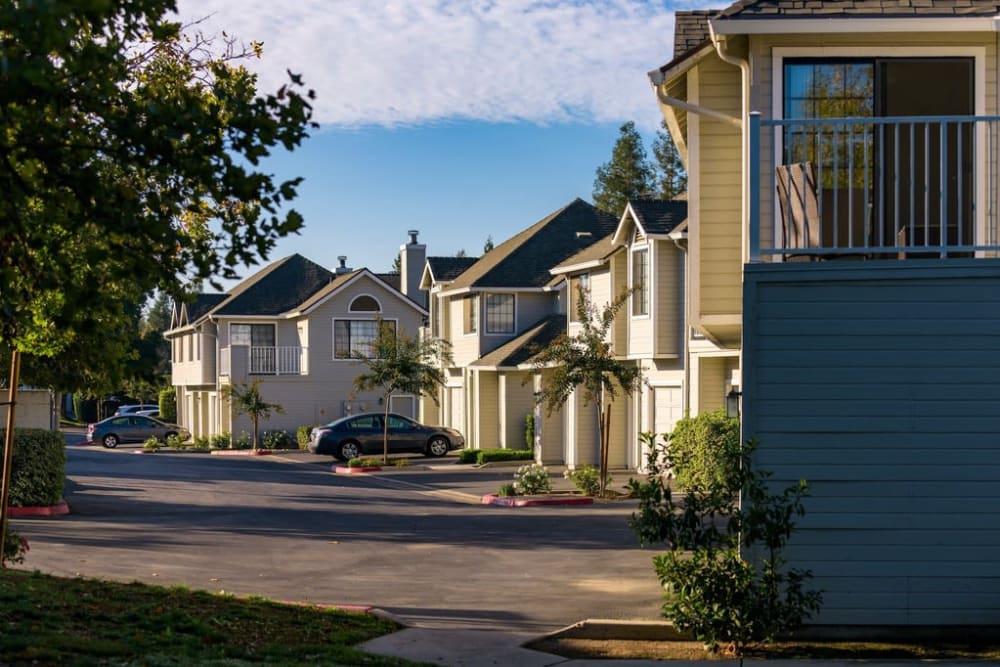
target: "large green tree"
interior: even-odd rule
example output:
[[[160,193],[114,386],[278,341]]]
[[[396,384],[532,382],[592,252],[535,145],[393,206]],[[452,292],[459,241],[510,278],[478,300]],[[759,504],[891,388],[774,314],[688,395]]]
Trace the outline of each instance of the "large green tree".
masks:
[[[649,161],[640,135],[633,121],[628,121],[620,127],[619,136],[613,147],[611,159],[597,169],[592,196],[596,207],[616,217],[622,215],[628,200],[653,194],[655,182],[655,169]]]
[[[657,132],[653,144],[653,152],[655,163],[655,178],[657,186],[656,190],[659,197],[666,200],[671,200],[686,192],[687,188],[687,174],[675,144],[669,132],[665,122],[661,122],[660,128]]]
[[[600,447],[600,494],[604,494],[607,482],[610,433],[611,405],[620,392],[631,395],[640,380],[640,370],[637,364],[619,359],[612,346],[610,331],[617,313],[628,301],[633,291],[627,289],[600,309],[592,303],[585,290],[581,290],[576,305],[579,322],[583,325],[578,333],[571,336],[564,333],[534,356],[533,362],[535,369],[543,371],[541,391],[536,395],[536,401],[545,406],[548,414],[562,407],[576,391],[580,391],[585,405],[596,404]]]
[[[390,410],[391,396],[395,393],[411,394],[416,396],[429,395],[436,404],[438,400],[435,390],[447,381],[443,368],[452,364],[450,347],[447,341],[428,336],[410,335],[379,319],[377,327],[378,333],[370,349],[356,354],[355,358],[365,362],[367,370],[357,375],[353,383],[355,391],[381,391],[384,408],[383,423],[383,463],[388,463],[388,418]]]
[[[281,182],[261,169],[261,162],[274,148],[295,149],[311,125],[310,97],[296,74],[274,94],[258,95],[255,75],[238,64],[238,56],[261,53],[257,43],[245,54],[227,40],[218,51],[211,40],[183,35],[178,24],[166,18],[177,9],[174,0],[12,0],[0,3],[0,283],[0,350],[11,349],[11,386],[18,384],[21,352],[48,358],[75,349],[90,353],[108,328],[121,325],[125,304],[157,287],[175,295],[196,281],[236,277],[237,264],[250,264],[267,255],[278,238],[301,229],[302,216],[284,206],[295,196],[299,178]],[[0,548],[5,535],[10,463],[4,456],[0,500]]]

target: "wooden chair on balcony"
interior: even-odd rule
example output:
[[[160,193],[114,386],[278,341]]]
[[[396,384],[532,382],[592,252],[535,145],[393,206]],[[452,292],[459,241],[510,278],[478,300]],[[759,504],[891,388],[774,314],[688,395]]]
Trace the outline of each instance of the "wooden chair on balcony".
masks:
[[[810,162],[777,165],[776,172],[777,196],[782,220],[782,248],[799,251],[822,247],[821,224],[815,166]],[[819,259],[820,255],[803,252],[794,252],[786,255],[786,259],[803,257],[814,260]]]

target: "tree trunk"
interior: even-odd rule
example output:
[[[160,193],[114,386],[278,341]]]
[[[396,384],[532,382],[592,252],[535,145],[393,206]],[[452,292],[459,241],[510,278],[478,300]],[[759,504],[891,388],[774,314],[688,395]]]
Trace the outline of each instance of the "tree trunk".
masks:
[[[258,447],[258,418],[254,416],[253,421],[253,431],[252,450],[256,451]]]
[[[19,380],[20,358],[20,351],[14,348],[11,355],[11,372],[7,405],[8,409],[5,431],[3,456],[0,471],[0,567],[3,567],[3,555],[7,533],[9,492],[11,481],[16,399]]]
[[[600,478],[599,483],[600,495],[604,497],[606,490],[606,483],[608,475],[608,467],[611,413],[610,410],[611,407],[609,403],[606,407],[602,405],[599,409],[602,411],[602,426],[600,436]]]

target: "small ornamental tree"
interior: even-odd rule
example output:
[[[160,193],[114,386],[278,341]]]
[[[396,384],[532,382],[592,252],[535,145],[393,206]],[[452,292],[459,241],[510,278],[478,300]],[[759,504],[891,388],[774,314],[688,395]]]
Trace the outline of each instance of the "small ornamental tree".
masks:
[[[377,335],[369,350],[352,355],[367,365],[367,371],[356,376],[353,383],[355,391],[381,391],[383,396],[383,463],[388,463],[388,419],[392,394],[399,392],[416,396],[429,395],[437,405],[438,401],[435,389],[445,384],[446,379],[443,368],[453,362],[448,342],[432,337],[410,336],[380,319],[377,324]]]
[[[268,420],[273,412],[284,413],[283,407],[278,404],[269,403],[263,400],[259,389],[261,381],[257,380],[248,385],[241,383],[223,386],[223,395],[230,403],[236,414],[246,414],[250,417],[252,424],[252,447],[255,451],[258,447],[259,423],[261,419]]]
[[[666,544],[669,551],[654,558],[655,570],[667,594],[663,613],[679,630],[689,631],[713,653],[723,646],[740,657],[751,645],[773,641],[780,634],[792,631],[819,609],[823,594],[805,588],[812,572],[788,567],[781,553],[794,529],[794,517],[804,515],[803,499],[809,490],[805,480],[776,492],[769,481],[770,473],[753,469],[751,455],[757,443],[747,441],[735,463],[736,469],[724,478],[735,479],[741,494],[734,494],[729,484],[717,482],[689,489],[682,503],[675,502],[665,481],[675,464],[666,445],[656,443],[653,433],[641,436],[648,450],[648,473],[645,481],[630,480],[628,488],[639,500],[639,509],[629,521],[642,544]]]
[[[610,330],[617,313],[628,300],[632,291],[626,290],[599,311],[591,302],[585,290],[581,290],[576,307],[582,328],[578,334],[571,336],[563,334],[533,357],[535,369],[548,371],[542,375],[542,387],[535,400],[544,405],[548,414],[563,406],[575,390],[581,390],[585,405],[597,404],[600,451],[600,494],[605,494],[608,474],[611,406],[620,391],[630,396],[639,382],[640,370],[636,364],[617,359],[610,341]]]

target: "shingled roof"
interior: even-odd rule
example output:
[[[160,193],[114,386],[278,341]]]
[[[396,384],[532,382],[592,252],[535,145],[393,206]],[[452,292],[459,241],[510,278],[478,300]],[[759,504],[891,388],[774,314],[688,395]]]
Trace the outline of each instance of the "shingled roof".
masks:
[[[499,368],[515,368],[523,364],[530,363],[533,357],[550,344],[560,335],[566,332],[566,314],[552,314],[544,318],[527,329],[524,333],[485,355],[470,365],[476,367]]]
[[[832,1],[806,0],[743,0],[732,4],[720,13],[719,19],[733,19],[773,18],[777,16],[800,17],[820,17],[825,18],[841,16],[862,17],[961,16],[991,16],[1000,12],[1000,2],[979,0],[836,0]]]
[[[634,214],[636,220],[646,234],[669,234],[688,218],[688,201],[669,200],[637,199],[639,200],[630,200],[628,204]]]
[[[194,301],[183,304],[186,310],[187,318],[188,323],[194,322],[210,311],[229,296],[228,294],[206,293],[202,293],[195,296]]]
[[[718,15],[721,10],[717,9],[681,11],[675,12],[674,44],[673,58],[679,58],[691,51],[698,48],[708,41],[710,37],[708,22],[710,18]]]
[[[478,261],[479,257],[446,257],[434,256],[432,257],[427,257],[427,262],[430,269],[433,280],[437,282],[451,282],[459,276],[467,269]]]
[[[550,269],[550,273],[557,274],[572,271],[574,267],[585,265],[591,265],[595,263],[602,263],[609,257],[621,249],[612,244],[613,234],[609,234],[599,240],[583,250],[569,257],[556,266]]]
[[[544,287],[552,280],[549,269],[615,230],[616,219],[577,197],[573,202],[544,218],[527,229],[497,246],[467,269],[451,284],[450,289],[504,287]]]
[[[231,292],[231,296],[213,311],[215,315],[256,315],[269,316],[278,315],[295,308],[333,280],[336,274],[298,254],[294,254],[272,264],[239,285]]]

